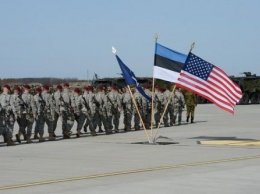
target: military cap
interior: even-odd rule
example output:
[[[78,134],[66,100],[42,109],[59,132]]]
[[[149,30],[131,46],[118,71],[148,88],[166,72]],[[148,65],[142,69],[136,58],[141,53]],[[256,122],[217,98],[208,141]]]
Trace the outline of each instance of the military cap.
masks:
[[[8,89],[10,91],[11,90],[10,86],[6,84],[5,86],[4,84],[4,88]]]
[[[48,85],[44,85],[42,88],[45,90],[49,90],[49,86]]]
[[[88,91],[90,89],[88,88],[90,87],[86,86],[85,85],[84,90]]]
[[[68,83],[64,83],[63,86],[65,87],[69,87],[69,84]]]
[[[27,84],[22,86],[24,87],[22,88],[29,90],[32,88]]]
[[[13,90],[15,90],[19,92],[21,91],[20,87],[18,86],[14,86]]]
[[[35,90],[35,92],[40,93],[42,92],[42,89],[39,87],[38,86]]]
[[[75,88],[74,91],[76,93],[80,93],[80,89],[79,88]]]
[[[61,85],[57,85],[56,89],[62,90],[62,86]]]

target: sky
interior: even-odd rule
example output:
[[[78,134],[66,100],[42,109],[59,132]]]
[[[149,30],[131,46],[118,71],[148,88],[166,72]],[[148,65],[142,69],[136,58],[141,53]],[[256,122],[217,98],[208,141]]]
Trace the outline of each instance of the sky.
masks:
[[[88,79],[92,79],[95,72],[100,78],[107,77],[119,77],[120,69],[115,57],[110,50],[112,46],[116,47],[118,55],[125,64],[139,77],[147,76],[152,77],[153,71],[155,40],[155,33],[159,35],[158,43],[177,51],[188,54],[191,44],[195,42],[193,53],[224,70],[229,75],[240,75],[241,72],[249,71],[260,76],[260,0],[148,0],[133,0],[129,1],[115,0],[0,0],[0,78],[50,77]]]

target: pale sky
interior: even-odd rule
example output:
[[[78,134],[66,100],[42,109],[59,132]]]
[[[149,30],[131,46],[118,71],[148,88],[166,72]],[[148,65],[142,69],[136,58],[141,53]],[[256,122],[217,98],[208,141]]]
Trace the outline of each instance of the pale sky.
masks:
[[[49,0],[0,0],[0,78],[41,77],[51,77],[89,79],[96,73],[101,77],[118,77],[120,70],[116,60],[111,51],[112,45],[116,48],[121,59],[137,76],[152,76],[153,72],[155,33],[159,34],[159,43],[174,50],[187,54],[193,41],[196,43],[193,53],[207,61],[221,68],[230,75],[236,75],[247,70],[260,76],[260,0],[148,0]]]

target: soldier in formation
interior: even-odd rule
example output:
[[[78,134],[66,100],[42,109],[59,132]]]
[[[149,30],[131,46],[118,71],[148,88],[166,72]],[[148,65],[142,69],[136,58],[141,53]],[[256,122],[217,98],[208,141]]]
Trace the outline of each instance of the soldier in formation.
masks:
[[[182,112],[186,104],[187,112],[187,123],[190,118],[192,124],[194,121],[194,110],[197,103],[195,95],[189,92],[185,92],[185,99],[180,88],[176,89],[172,96],[170,85],[164,89],[157,86],[155,87],[154,100],[154,116],[151,111],[152,103],[139,93],[135,87],[132,87],[130,92],[128,86],[121,90],[116,86],[107,87],[101,86],[95,88],[91,86],[84,87],[82,92],[80,88],[71,89],[68,83],[57,86],[55,91],[51,94],[49,86],[45,85],[34,89],[34,97],[30,92],[31,89],[29,85],[23,85],[23,92],[17,85],[13,89],[13,94],[10,94],[11,88],[7,84],[3,88],[3,92],[0,97],[0,135],[4,135],[4,141],[9,145],[14,145],[12,138],[15,120],[18,123],[19,129],[17,134],[15,135],[17,142],[21,143],[21,135],[28,144],[32,142],[31,138],[33,123],[34,125],[34,134],[33,139],[43,142],[45,141],[44,134],[44,129],[46,125],[49,134],[48,141],[54,141],[56,136],[57,124],[59,118],[61,118],[62,126],[61,128],[64,140],[70,138],[72,133],[72,127],[76,122],[76,137],[81,137],[82,133],[89,130],[91,136],[95,136],[99,133],[105,132],[107,135],[119,132],[119,121],[122,113],[124,125],[124,132],[132,131],[132,123],[134,123],[133,130],[139,130],[145,127],[141,125],[139,114],[134,106],[137,106],[146,129],[149,129],[151,122],[155,121],[156,127],[160,127],[159,123],[163,122],[164,127],[172,126],[176,124],[180,125],[182,121]],[[152,96],[151,85],[144,85],[144,91],[148,97]],[[162,113],[167,105],[163,119],[161,120]],[[101,128],[104,127],[104,132]]]

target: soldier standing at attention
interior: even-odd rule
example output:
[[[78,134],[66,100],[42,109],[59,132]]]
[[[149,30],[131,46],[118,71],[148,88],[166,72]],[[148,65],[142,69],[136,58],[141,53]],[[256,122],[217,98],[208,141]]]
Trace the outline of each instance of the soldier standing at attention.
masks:
[[[49,87],[48,85],[44,85],[42,89],[42,94],[41,92],[40,96],[43,101],[43,105],[45,105],[44,110],[44,123],[46,123],[48,128],[49,137],[48,140],[51,141],[55,141],[55,137],[53,135],[53,130],[54,132],[53,125],[55,117],[55,104],[54,100],[49,92]],[[41,138],[41,133],[43,134],[44,131],[40,132],[40,140]],[[43,124],[43,128],[44,130],[44,126]]]
[[[142,114],[144,123],[146,127],[146,129],[149,129],[151,125],[151,110],[152,106],[151,102],[149,102],[146,98],[142,97],[142,109],[143,107]],[[144,86],[144,90],[147,96],[148,95],[151,99],[152,95],[151,90],[150,91],[151,87],[151,86],[147,84],[147,85]]]
[[[73,126],[75,118],[74,115],[75,101],[73,96],[69,89],[69,85],[70,84],[66,83],[62,86],[64,87],[63,91],[60,96],[58,104],[60,108],[60,111],[59,109],[62,119],[62,124],[63,138],[66,139],[70,138],[71,130]]]
[[[3,135],[6,143],[7,143],[7,146],[11,146],[14,145],[14,141],[13,143],[12,138],[14,123],[14,117],[13,112],[11,107],[10,102],[11,97],[9,93],[10,91],[10,87],[9,85],[5,85],[3,88],[3,92],[0,97],[0,135]]]
[[[140,112],[142,112],[142,102],[141,104],[142,99],[141,94],[138,92],[136,88],[132,88],[131,91],[132,89],[133,96],[136,102],[136,104]],[[134,127],[136,131],[140,130],[140,118],[136,109],[134,108],[133,107],[134,123]]]
[[[170,125],[173,126],[173,109],[170,102],[169,103],[165,113],[164,118],[163,116],[164,127],[169,127],[168,120],[169,122],[169,115],[170,117]],[[170,99],[171,92],[170,89],[172,87],[168,86],[167,86],[165,91],[163,93],[163,106],[165,107]]]
[[[173,100],[174,117],[174,123],[176,123],[176,119],[178,116],[178,125],[181,125],[182,117],[182,113],[183,109],[185,106],[185,102],[183,94],[179,91],[181,91],[181,88],[176,87],[176,89],[174,93]]]
[[[30,86],[28,85],[24,85],[23,87],[24,91],[20,97],[19,95],[19,97],[21,101],[20,107],[21,113],[20,118],[18,115],[17,121],[20,126],[20,131],[21,129],[22,133],[25,133],[27,137],[27,144],[32,143],[31,138],[32,128],[34,120],[36,116],[36,109],[34,100],[33,96],[29,93],[30,91]],[[19,141],[20,137],[16,137],[19,143]],[[27,132],[26,130],[27,128]],[[19,133],[18,134],[19,136]]]
[[[191,92],[187,91],[185,93],[185,98],[187,113],[186,122],[189,122],[189,118],[191,118],[191,123],[194,123],[194,116],[195,108],[197,105],[197,98],[195,94]]]
[[[155,101],[155,112],[154,117],[156,125],[156,127],[158,127],[162,113],[163,109],[163,100],[164,100],[162,92],[161,93],[162,89],[158,86],[156,86],[155,89],[154,99]]]
[[[55,104],[54,120],[53,125],[53,137],[56,137],[55,131],[57,127],[57,123],[60,115],[60,105],[59,107],[60,100],[62,89],[63,89],[61,85],[57,85],[56,90],[53,94],[53,97]]]

